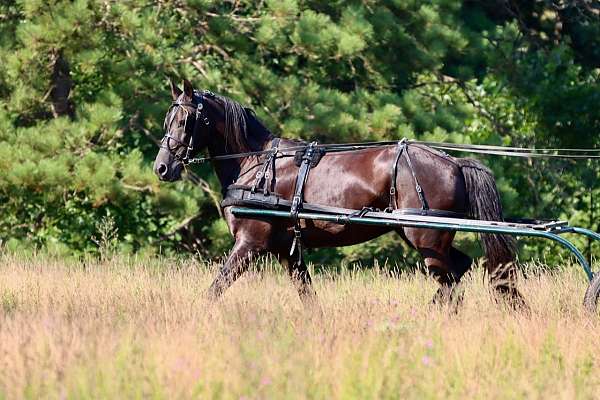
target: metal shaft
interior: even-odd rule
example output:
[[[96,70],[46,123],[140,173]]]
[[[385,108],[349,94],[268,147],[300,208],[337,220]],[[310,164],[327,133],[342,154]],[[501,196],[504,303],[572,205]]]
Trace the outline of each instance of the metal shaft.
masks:
[[[577,259],[590,281],[593,277],[593,273],[584,256],[572,243],[559,235],[563,233],[580,233],[600,241],[600,236],[594,232],[580,228],[569,227],[552,232],[527,228],[511,227],[488,226],[477,224],[469,224],[467,219],[456,223],[440,222],[426,222],[376,218],[324,213],[300,212],[296,215],[300,219],[325,221],[340,224],[357,224],[390,227],[408,227],[440,230],[500,234],[505,234],[515,236],[523,236],[547,238],[559,243],[568,249]],[[231,211],[236,217],[259,218],[291,218],[289,211],[232,207]]]

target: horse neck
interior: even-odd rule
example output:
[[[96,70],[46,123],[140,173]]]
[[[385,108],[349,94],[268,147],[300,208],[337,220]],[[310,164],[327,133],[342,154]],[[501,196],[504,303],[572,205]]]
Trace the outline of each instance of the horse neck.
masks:
[[[208,150],[211,157],[224,155],[237,154],[249,151],[257,151],[266,150],[270,145],[273,136],[267,131],[259,134],[254,134],[250,131],[248,135],[249,138],[248,143],[249,149],[237,149],[227,145],[223,135],[220,134],[214,135],[214,140],[208,145]],[[216,174],[220,182],[223,192],[230,185],[234,183],[249,164],[252,164],[257,160],[253,157],[243,157],[227,160],[220,160],[213,163]]]

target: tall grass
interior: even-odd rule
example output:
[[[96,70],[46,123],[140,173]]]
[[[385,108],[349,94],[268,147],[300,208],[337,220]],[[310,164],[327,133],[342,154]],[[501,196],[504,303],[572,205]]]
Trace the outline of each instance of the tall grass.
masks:
[[[516,313],[494,303],[487,290],[481,270],[476,270],[465,278],[465,301],[457,315],[429,305],[437,284],[420,274],[390,275],[376,270],[317,275],[314,280],[321,301],[321,312],[304,309],[286,275],[275,268],[249,273],[238,281],[217,304],[207,304],[202,295],[212,276],[209,265],[158,260],[113,260],[97,264],[3,256],[0,268],[0,398],[212,398],[238,399],[313,398],[317,399],[448,398],[597,398],[600,387],[600,323],[585,316],[581,306],[586,280],[576,267],[534,275],[519,284],[532,309],[530,314]]]

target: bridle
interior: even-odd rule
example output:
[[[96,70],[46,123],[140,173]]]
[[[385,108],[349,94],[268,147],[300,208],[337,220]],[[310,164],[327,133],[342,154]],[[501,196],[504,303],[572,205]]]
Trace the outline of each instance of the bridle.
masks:
[[[203,101],[205,97],[216,97],[213,93],[207,90],[201,91],[194,91],[192,102],[176,101],[172,102],[167,112],[168,122],[166,117],[164,123],[164,128],[166,132],[161,142],[160,147],[165,149],[177,160],[187,165],[194,150],[194,144],[199,141],[198,135],[200,130],[199,127],[203,126],[207,128],[210,126],[210,120],[204,112],[204,105]],[[170,129],[176,114],[176,110],[180,106],[184,112],[184,136],[182,140],[176,138],[171,134]],[[195,118],[190,137],[188,142],[186,139],[188,135],[187,124],[190,114],[189,108],[194,109]],[[185,148],[186,150],[183,157],[178,149]],[[171,148],[170,143],[172,141],[178,145],[173,149]]]

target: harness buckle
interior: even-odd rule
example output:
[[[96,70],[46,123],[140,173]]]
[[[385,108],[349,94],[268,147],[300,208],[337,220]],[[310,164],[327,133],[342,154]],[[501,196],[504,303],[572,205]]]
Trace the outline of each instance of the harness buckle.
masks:
[[[294,236],[289,255],[292,256],[294,253],[296,249],[298,249],[298,253],[299,261],[301,261],[302,254],[301,243],[301,229],[298,223],[296,223],[293,228],[294,232]]]
[[[300,203],[301,199],[301,197],[297,195],[296,194],[293,198],[292,202],[291,209],[297,213],[297,209]]]
[[[270,195],[269,194],[270,182],[270,174],[268,168],[264,176],[263,195],[266,196]]]
[[[301,229],[297,226],[295,224],[294,229],[294,235],[296,239],[300,239],[301,237]]]

